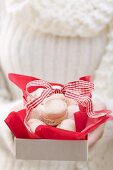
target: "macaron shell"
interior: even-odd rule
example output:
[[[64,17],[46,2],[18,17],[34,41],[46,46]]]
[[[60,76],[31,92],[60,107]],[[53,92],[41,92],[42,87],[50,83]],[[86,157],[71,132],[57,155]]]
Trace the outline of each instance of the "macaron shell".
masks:
[[[43,105],[39,104],[41,105],[39,105],[35,108],[32,110],[31,109],[30,115],[30,119],[39,119],[40,118],[40,114],[44,112],[45,111]]]
[[[67,105],[65,101],[59,99],[56,99],[48,101],[45,105],[45,114],[59,114],[63,113],[67,111]]]
[[[60,124],[56,127],[58,128],[71,131],[76,131],[75,122],[75,121],[70,119],[66,119],[62,121],[61,124]]]
[[[38,119],[29,119],[27,123],[30,128],[31,132],[35,133],[36,128],[40,125],[47,125],[45,123]]]
[[[47,104],[45,103],[51,100],[56,99],[67,101],[66,100],[66,99],[64,95],[62,94],[54,94],[44,99],[43,104]]]
[[[77,103],[74,99],[68,98],[66,96],[66,102],[68,106],[72,105],[76,105]]]
[[[74,113],[79,111],[79,106],[77,105],[71,105],[67,107],[69,108],[67,110],[68,114],[68,118],[70,119],[74,119]]]

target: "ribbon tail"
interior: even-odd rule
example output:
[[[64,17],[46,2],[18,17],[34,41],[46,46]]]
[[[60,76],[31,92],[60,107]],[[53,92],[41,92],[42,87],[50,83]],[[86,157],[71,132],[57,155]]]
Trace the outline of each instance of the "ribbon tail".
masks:
[[[49,96],[53,93],[53,90],[51,89],[46,89],[42,92],[41,96],[32,101],[26,105],[26,115],[25,119],[28,120],[29,119],[29,115],[32,109],[36,108],[39,104],[43,102],[44,99]]]

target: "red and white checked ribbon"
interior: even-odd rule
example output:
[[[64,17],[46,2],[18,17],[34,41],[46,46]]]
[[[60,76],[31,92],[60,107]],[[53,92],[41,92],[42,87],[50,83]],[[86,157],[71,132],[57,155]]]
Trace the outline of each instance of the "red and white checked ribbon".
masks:
[[[86,81],[82,80],[74,81],[75,82],[70,82],[65,85],[59,85],[60,89],[58,88],[52,88],[56,86],[54,86],[50,84],[50,83],[43,80],[37,80],[29,82],[26,86],[26,91],[27,95],[30,95],[29,90],[28,91],[29,87],[30,87],[34,86],[38,88],[44,88],[44,89],[40,96],[31,101],[26,104],[26,109],[27,113],[26,118],[27,120],[29,117],[29,115],[32,110],[33,109],[37,107],[46,97],[48,97],[53,94],[58,93],[64,94],[66,98],[67,97],[73,99],[80,105],[87,108],[86,109],[86,110],[89,117],[93,118],[97,118],[109,114],[107,110],[101,111],[93,111],[93,106],[91,96],[91,94],[94,88],[94,84],[91,82]]]

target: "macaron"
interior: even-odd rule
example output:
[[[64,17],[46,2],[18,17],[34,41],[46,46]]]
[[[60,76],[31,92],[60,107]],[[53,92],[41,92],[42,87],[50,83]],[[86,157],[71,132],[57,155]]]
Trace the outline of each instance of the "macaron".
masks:
[[[40,125],[47,125],[45,123],[38,119],[29,119],[27,123],[27,124],[29,127],[31,131],[31,132],[35,133],[36,128]]]
[[[57,127],[58,128],[71,131],[76,131],[75,122],[74,120],[70,119],[66,119],[62,121]]]
[[[47,100],[43,106],[43,108],[44,109],[40,110],[40,119],[47,124],[53,126],[55,126],[62,122],[63,120],[67,118],[67,105],[65,101],[60,99],[54,99],[50,100]]]
[[[42,110],[42,105],[40,104],[41,105],[37,105],[39,106],[31,110],[30,115],[30,119],[39,119],[40,110]],[[42,88],[40,88],[34,91],[35,92],[29,93],[31,94],[27,96],[27,101],[29,102],[36,98],[40,96],[44,89]]]
[[[36,108],[32,109],[29,116],[30,119],[39,119],[40,118],[40,114],[44,111],[44,106],[41,104],[39,104]]]
[[[66,97],[66,102],[68,106],[73,105],[77,105],[77,102],[73,99]]]
[[[68,118],[70,119],[74,119],[74,113],[79,111],[79,107],[76,103],[76,105],[72,105],[68,106]]]

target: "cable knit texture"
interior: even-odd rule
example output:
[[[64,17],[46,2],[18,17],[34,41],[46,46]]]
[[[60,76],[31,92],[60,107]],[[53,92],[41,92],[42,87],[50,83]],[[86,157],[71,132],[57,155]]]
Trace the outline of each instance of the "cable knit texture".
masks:
[[[49,33],[53,35],[67,36],[71,36],[72,37],[77,35],[85,37],[88,36],[93,36],[99,32],[112,20],[113,16],[113,1],[107,0],[102,1],[98,0],[92,0],[94,1],[86,0],[81,0],[77,1],[73,0],[45,0],[21,0],[23,1],[17,0],[11,0],[11,3],[9,0],[7,5],[7,9],[10,13],[14,13],[16,17],[19,21],[24,23],[36,30],[38,30],[44,33]]]
[[[7,80],[7,73],[12,72],[36,76],[49,81],[53,81],[61,83],[66,83],[77,79],[81,76],[88,74],[92,74],[95,84],[95,89],[96,95],[103,99],[106,103],[108,108],[113,109],[113,30],[113,0],[102,0],[104,1],[96,0],[43,0],[6,0],[6,4],[4,5],[4,1],[0,0],[0,76],[0,150],[0,169],[9,170],[58,170],[56,169],[63,170],[98,170],[112,170],[113,164],[113,135],[112,133],[113,123],[109,121],[106,125],[104,136],[89,152],[89,162],[74,162],[42,161],[17,161],[12,154],[14,151],[14,145],[12,136],[9,130],[3,121],[8,114],[10,109],[20,102],[16,100],[20,98],[21,94],[18,89]]]
[[[104,57],[103,55],[102,61],[100,65],[98,70],[96,71],[95,76],[95,86],[97,93],[101,93],[99,94],[103,96],[101,97],[107,98],[105,97],[112,98],[113,98],[113,78],[112,80],[113,74],[113,21],[110,25],[110,30],[108,36],[108,43],[106,47]],[[101,78],[101,83],[99,83],[99,79]]]

